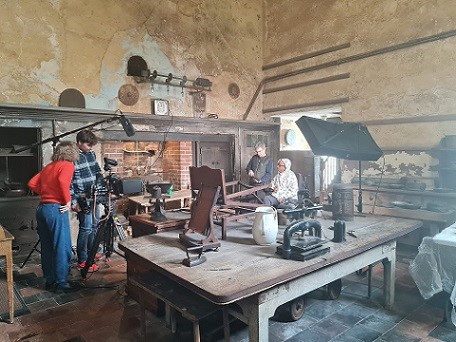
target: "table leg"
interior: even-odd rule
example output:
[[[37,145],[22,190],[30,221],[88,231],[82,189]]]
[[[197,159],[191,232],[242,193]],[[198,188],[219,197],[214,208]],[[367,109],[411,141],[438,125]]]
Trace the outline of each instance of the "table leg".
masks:
[[[230,311],[229,313],[235,317],[248,324],[249,334],[249,342],[261,342],[268,341],[269,333],[269,317],[272,317],[276,308],[276,303],[267,302],[259,303],[257,298],[249,298],[238,302],[237,302],[242,309],[242,313],[238,313],[237,311]]]
[[[194,321],[193,324],[193,328],[194,342],[199,342],[201,341],[199,325],[199,321]]]
[[[223,319],[224,337],[224,341],[227,342],[231,341],[230,340],[230,326],[228,310],[225,308],[222,309]]]
[[[267,303],[264,304],[261,304],[256,306],[252,306],[252,310],[250,311],[249,322],[249,341],[259,342],[262,341],[269,341],[269,317],[270,317]]]
[[[390,307],[394,304],[395,290],[395,275],[396,259],[396,255],[394,252],[390,257],[382,261],[384,268],[384,290],[385,306]]]
[[[143,303],[142,299],[140,302],[140,328],[142,341],[147,341],[145,316],[145,306],[141,303]]]
[[[9,299],[9,323],[13,323],[14,319],[14,300],[13,279],[13,268],[12,251],[12,247],[10,243],[10,250],[6,255],[6,268],[7,280],[7,284]]]

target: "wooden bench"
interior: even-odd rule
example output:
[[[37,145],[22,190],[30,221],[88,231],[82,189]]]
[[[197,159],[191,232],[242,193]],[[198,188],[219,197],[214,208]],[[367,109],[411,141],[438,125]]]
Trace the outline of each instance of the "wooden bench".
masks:
[[[176,332],[176,312],[178,312],[186,319],[192,322],[194,341],[199,342],[201,338],[200,334],[199,323],[200,320],[217,312],[221,311],[223,316],[223,324],[225,341],[229,341],[230,338],[228,312],[223,307],[206,300],[192,292],[186,288],[170,281],[170,280],[156,272],[149,272],[129,279],[130,283],[138,289],[139,300],[138,300],[141,310],[140,318],[142,337],[146,340],[145,307],[144,303],[148,301],[151,296],[159,299],[165,303],[165,307],[167,318],[167,322],[170,323],[172,331]]]

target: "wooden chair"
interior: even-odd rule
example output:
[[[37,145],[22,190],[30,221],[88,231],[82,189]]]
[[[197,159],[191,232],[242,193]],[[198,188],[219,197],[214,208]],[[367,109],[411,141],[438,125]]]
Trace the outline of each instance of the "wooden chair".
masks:
[[[220,247],[220,243],[216,237],[213,230],[213,210],[219,196],[220,186],[214,186],[202,185],[195,200],[192,204],[191,211],[191,217],[189,222],[183,233],[179,234],[180,241],[187,247],[201,247],[202,252]]]
[[[207,166],[195,167],[191,166],[189,169],[190,173],[190,182],[192,191],[198,191],[204,186],[220,186],[220,194],[216,208],[216,212],[220,217],[220,222],[215,222],[222,227],[222,240],[226,239],[227,226],[229,222],[236,221],[243,218],[252,218],[255,214],[255,209],[263,204],[255,203],[243,202],[239,199],[243,197],[254,194],[258,191],[268,188],[269,184],[241,190],[239,190],[242,185],[240,181],[233,181],[225,182],[224,169],[213,169]]]

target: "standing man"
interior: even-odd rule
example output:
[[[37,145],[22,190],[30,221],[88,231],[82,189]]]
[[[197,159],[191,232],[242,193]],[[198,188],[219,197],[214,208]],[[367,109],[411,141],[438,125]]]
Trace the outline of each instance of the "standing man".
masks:
[[[250,178],[249,180],[249,184],[255,186],[269,184],[271,181],[273,169],[272,159],[266,155],[265,145],[262,143],[257,143],[255,146],[255,154],[250,160],[245,170]]]
[[[78,267],[83,269],[86,265],[87,256],[93,245],[98,217],[96,208],[98,203],[94,203],[92,197],[97,178],[103,177],[102,171],[96,159],[95,152],[91,149],[97,144],[98,139],[94,133],[88,130],[81,130],[76,137],[77,145],[80,151],[79,158],[75,164],[75,169],[71,186],[72,204],[71,209],[77,213],[77,217],[79,222],[79,231],[77,241],[77,247]],[[89,267],[88,272],[96,272],[99,268],[95,263]]]

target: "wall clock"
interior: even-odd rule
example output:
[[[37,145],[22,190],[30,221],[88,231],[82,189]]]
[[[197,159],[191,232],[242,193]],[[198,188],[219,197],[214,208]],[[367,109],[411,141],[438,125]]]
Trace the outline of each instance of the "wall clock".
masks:
[[[153,114],[158,115],[169,115],[169,104],[167,100],[158,99],[154,99],[152,104]]]
[[[285,142],[289,145],[294,145],[296,142],[297,138],[296,133],[293,129],[290,129],[286,131],[285,136]]]

